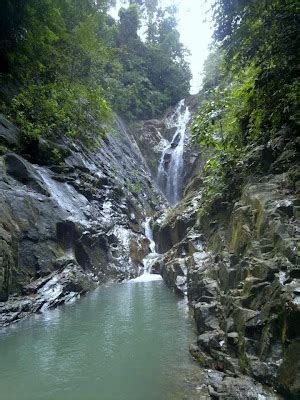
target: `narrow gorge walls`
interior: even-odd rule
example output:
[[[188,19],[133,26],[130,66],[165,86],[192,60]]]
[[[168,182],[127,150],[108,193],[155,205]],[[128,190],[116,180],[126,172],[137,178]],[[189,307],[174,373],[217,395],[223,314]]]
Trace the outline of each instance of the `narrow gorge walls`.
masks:
[[[196,99],[192,97],[181,101],[175,108],[170,110],[162,121],[150,120],[140,124],[140,135],[130,133],[122,120],[116,117],[112,131],[92,149],[84,146],[80,141],[61,140],[58,144],[42,138],[37,141],[33,164],[12,150],[18,146],[18,130],[3,117],[0,138],[8,149],[0,158],[1,212],[0,216],[1,252],[0,287],[1,298],[0,317],[1,324],[7,324],[21,319],[32,312],[55,307],[85,292],[110,279],[119,280],[137,277],[142,271],[149,270],[154,259],[151,255],[144,260],[149,251],[149,230],[145,233],[145,219],[167,205],[167,199],[172,205],[181,198],[184,184],[192,175],[199,161],[199,152],[191,144],[188,126]],[[56,163],[46,158],[48,154],[59,154],[60,162]],[[147,127],[152,131],[149,138]],[[166,201],[160,192],[166,195]]]
[[[265,165],[264,154],[272,150],[272,160],[267,173],[254,175],[248,174],[248,182],[243,182],[240,195],[233,204],[217,199],[208,210],[203,203],[203,193],[205,185],[191,184],[185,198],[172,210],[154,224],[154,237],[163,256],[162,274],[168,285],[181,295],[187,295],[193,310],[199,336],[190,351],[204,368],[214,371],[203,378],[203,384],[210,386],[207,394],[213,398],[248,399],[264,398],[280,399],[280,395],[269,387],[276,388],[285,398],[298,399],[300,395],[299,359],[294,355],[299,353],[300,300],[299,285],[300,256],[299,251],[300,236],[299,215],[299,166],[284,160],[282,148],[291,149],[292,140],[282,132],[264,146],[254,146],[242,161],[250,169],[262,170],[261,165]],[[261,384],[267,385],[264,389]]]

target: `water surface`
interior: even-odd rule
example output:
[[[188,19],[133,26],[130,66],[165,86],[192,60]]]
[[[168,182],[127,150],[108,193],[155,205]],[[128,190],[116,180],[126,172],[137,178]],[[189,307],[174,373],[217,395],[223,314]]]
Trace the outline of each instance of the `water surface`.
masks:
[[[198,372],[198,367],[190,357],[188,350],[189,344],[194,338],[193,323],[187,312],[186,302],[177,298],[161,281],[146,281],[101,287],[76,303],[39,315],[34,316],[0,332],[0,398],[7,400],[158,400],[191,398],[185,396],[189,389],[187,379]]]

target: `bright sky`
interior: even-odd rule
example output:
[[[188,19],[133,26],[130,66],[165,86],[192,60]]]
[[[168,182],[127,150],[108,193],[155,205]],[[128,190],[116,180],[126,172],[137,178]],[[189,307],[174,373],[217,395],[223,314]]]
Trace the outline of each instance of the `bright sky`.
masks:
[[[203,69],[203,64],[209,52],[208,48],[211,41],[213,23],[211,21],[211,15],[210,8],[213,0],[160,0],[160,5],[165,6],[172,5],[176,5],[178,8],[179,29],[182,43],[190,50],[191,54],[188,58],[191,68],[193,76],[191,84],[191,94],[194,94],[198,92],[201,86],[202,78],[201,74]],[[120,6],[121,0],[117,1],[117,10]],[[111,15],[116,16],[115,11]]]
[[[178,7],[179,29],[182,43],[191,51],[191,56],[187,59],[189,60],[193,76],[191,84],[191,94],[194,94],[198,92],[201,86],[202,78],[201,74],[203,69],[203,64],[209,53],[209,49],[208,48],[212,41],[213,24],[211,20],[211,13],[210,11],[212,0],[161,0],[161,4],[166,5],[174,4]]]

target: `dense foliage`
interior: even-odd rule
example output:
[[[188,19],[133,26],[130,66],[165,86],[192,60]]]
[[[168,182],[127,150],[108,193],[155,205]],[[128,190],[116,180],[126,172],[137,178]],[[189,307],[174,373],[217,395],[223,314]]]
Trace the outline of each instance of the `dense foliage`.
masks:
[[[91,132],[103,132],[104,125],[110,121],[112,109],[127,118],[147,118],[161,113],[170,106],[189,93],[190,70],[184,59],[185,51],[179,40],[174,9],[160,9],[154,0],[130,1],[127,8],[122,8],[119,13],[119,21],[115,20],[108,14],[114,0],[1,0],[0,5],[0,72],[2,87],[13,81],[16,89],[13,100],[5,101],[5,96],[0,100],[20,126],[24,135],[28,137],[65,135],[72,136],[83,136]],[[147,31],[144,41],[140,38],[139,31],[142,25]]]
[[[227,177],[237,175],[236,166],[241,156],[254,143],[267,143],[279,130],[284,129],[291,136],[296,135],[299,128],[300,95],[299,66],[300,57],[299,49],[300,5],[298,0],[234,0],[217,0],[213,6],[215,26],[215,46],[206,63],[203,89],[200,94],[201,106],[193,124],[193,129],[197,142],[215,149],[214,155],[207,167],[207,179],[213,175],[216,179],[209,185],[210,197],[216,195],[222,185],[224,190]]]

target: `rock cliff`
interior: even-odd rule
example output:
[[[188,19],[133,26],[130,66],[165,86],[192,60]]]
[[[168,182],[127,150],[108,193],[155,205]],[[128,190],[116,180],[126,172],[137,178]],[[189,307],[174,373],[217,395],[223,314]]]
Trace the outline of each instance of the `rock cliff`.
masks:
[[[269,144],[252,147],[242,161],[248,177],[241,182],[240,193],[233,202],[229,203],[222,199],[222,193],[209,209],[205,209],[202,200],[203,183],[199,175],[186,191],[186,196],[174,209],[160,216],[154,225],[154,238],[163,257],[161,272],[166,282],[177,292],[188,297],[193,310],[199,337],[191,347],[191,353],[203,367],[215,372],[203,374],[203,394],[209,398],[236,399],[277,398],[278,394],[269,392],[260,385],[265,384],[276,389],[288,398],[300,398],[299,356],[300,350],[299,332],[300,320],[300,262],[299,185],[300,171],[297,159],[299,152],[299,143],[284,132],[280,132]]]
[[[132,135],[127,132],[122,122],[116,117],[114,128],[103,140],[99,140],[92,149],[79,142],[66,140],[56,143],[43,139],[37,140],[27,154],[17,154],[19,146],[19,130],[2,116],[0,122],[1,157],[0,164],[0,324],[4,325],[18,320],[33,312],[38,312],[58,305],[73,299],[102,283],[110,279],[119,280],[137,276],[143,267],[142,260],[149,251],[149,242],[144,235],[143,225],[146,215],[158,210],[163,200],[152,184],[151,177]]]
[[[110,131],[104,138],[96,140],[91,149],[91,143],[63,138],[54,142],[44,138],[24,142],[18,129],[2,115],[0,119],[0,268],[0,324],[5,325],[15,322],[32,313],[55,307],[76,298],[100,284],[109,280],[121,280],[136,277],[146,269],[143,260],[149,252],[149,241],[145,235],[145,219],[166,206],[166,201],[157,187],[157,172],[164,145],[170,146],[171,140],[176,130],[176,117],[171,128],[168,121],[177,116],[178,106],[169,110],[161,121],[145,121],[134,125],[130,131],[117,116]],[[182,159],[186,179],[194,174],[201,161],[198,149],[192,144],[184,125],[182,134],[187,134]],[[197,100],[194,96],[184,101],[191,111],[196,107]],[[155,269],[160,270],[157,263]]]
[[[178,147],[179,135],[175,133],[181,128],[184,134],[183,163],[182,174],[176,179],[179,181],[178,194],[180,199],[183,193],[183,189],[196,173],[203,165],[205,159],[205,155],[199,151],[199,146],[192,142],[188,126],[198,106],[198,100],[197,96],[190,96],[176,106],[167,110],[164,116],[159,120],[152,120],[140,121],[132,125],[132,130],[141,152],[151,173],[153,180],[163,193],[168,197],[167,189],[168,183],[165,177],[160,178],[159,173],[160,163],[166,170],[170,167],[170,163],[172,152]],[[187,121],[182,121],[181,127],[179,119],[185,106],[189,109],[189,117]],[[174,178],[171,183],[174,185]],[[172,173],[172,171],[168,171],[167,172]]]

